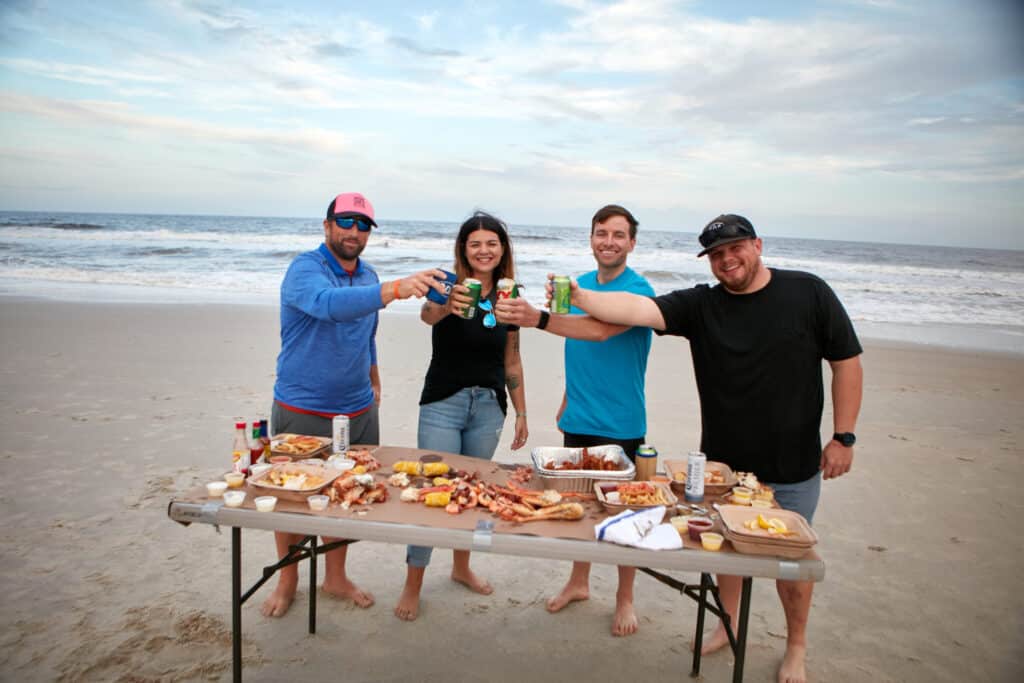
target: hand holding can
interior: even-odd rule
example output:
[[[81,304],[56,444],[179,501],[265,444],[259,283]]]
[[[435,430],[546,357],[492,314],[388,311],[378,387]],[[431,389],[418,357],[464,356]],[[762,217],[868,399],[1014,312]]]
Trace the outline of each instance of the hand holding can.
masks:
[[[472,278],[465,278],[462,284],[467,293],[468,299],[460,314],[462,318],[471,320],[475,317],[482,290],[482,284],[480,280]]]
[[[562,275],[560,276],[556,275],[552,280],[552,296],[550,302],[550,309],[551,313],[560,314],[568,314],[571,310],[571,281],[569,276]]]

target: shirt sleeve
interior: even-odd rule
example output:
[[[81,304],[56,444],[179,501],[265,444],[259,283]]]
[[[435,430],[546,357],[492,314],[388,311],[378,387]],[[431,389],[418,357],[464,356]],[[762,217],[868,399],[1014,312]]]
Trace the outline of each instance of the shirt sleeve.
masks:
[[[348,287],[335,287],[327,272],[325,266],[313,258],[298,258],[291,265],[286,273],[282,287],[282,304],[292,306],[317,319],[326,321],[345,322],[361,318],[382,308],[379,282],[371,285]]]
[[[651,297],[661,312],[665,323],[665,330],[655,330],[656,334],[690,337],[698,329],[700,297],[708,291],[707,285],[698,285],[697,287],[675,291],[656,297]]]
[[[820,279],[816,291],[817,295],[820,321],[819,330],[821,346],[825,360],[832,361],[846,360],[862,353],[862,349],[852,323],[842,304],[830,286]]]

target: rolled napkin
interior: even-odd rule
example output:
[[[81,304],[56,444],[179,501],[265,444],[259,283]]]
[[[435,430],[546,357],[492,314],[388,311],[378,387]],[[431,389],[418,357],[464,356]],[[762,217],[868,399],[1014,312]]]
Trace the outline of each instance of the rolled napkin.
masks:
[[[605,520],[595,526],[595,536],[597,540],[652,550],[662,550],[681,549],[683,545],[680,535],[672,525],[661,523],[666,509],[664,505],[635,511],[627,510]]]

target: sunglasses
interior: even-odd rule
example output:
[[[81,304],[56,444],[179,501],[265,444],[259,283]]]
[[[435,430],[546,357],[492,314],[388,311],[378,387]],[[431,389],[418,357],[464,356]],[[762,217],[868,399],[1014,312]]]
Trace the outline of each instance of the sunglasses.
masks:
[[[752,237],[754,236],[751,230],[740,223],[734,222],[727,223],[719,222],[714,222],[707,226],[703,231],[699,237],[699,241],[702,246],[706,248],[717,242],[718,240],[739,237]]]
[[[479,309],[485,312],[482,322],[485,328],[494,328],[496,325],[496,319],[493,310],[493,306],[490,300],[484,299],[478,303]]]
[[[349,229],[355,226],[361,232],[368,232],[371,230],[372,226],[367,220],[359,218],[349,218],[335,217],[334,220],[335,224],[340,228],[345,229]]]

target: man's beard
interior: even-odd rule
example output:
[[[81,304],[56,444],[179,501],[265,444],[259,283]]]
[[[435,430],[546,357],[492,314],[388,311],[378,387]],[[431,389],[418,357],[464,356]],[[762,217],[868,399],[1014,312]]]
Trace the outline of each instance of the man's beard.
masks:
[[[365,249],[366,243],[358,243],[353,247],[345,245],[342,239],[331,241],[331,247],[335,254],[342,260],[348,261],[356,259],[362,252]]]

